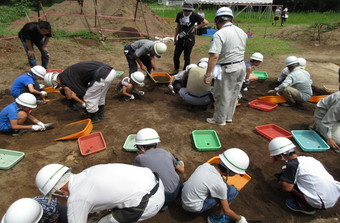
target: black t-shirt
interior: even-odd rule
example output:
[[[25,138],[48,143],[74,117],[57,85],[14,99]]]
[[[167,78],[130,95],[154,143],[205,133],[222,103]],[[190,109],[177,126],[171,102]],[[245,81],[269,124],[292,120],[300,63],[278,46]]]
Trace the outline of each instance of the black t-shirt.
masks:
[[[286,182],[290,184],[294,184],[295,182],[296,173],[299,165],[299,162],[297,158],[290,160],[287,164],[285,169],[283,171],[280,177],[280,181]]]
[[[194,12],[193,11],[189,18],[189,22],[185,22],[184,20],[184,16],[183,11],[182,11],[178,13],[176,17],[176,24],[177,22],[180,26],[179,34],[180,33],[183,31],[188,34],[187,37],[192,39],[195,38],[195,32],[191,33],[191,32],[193,28],[192,28],[195,24],[196,22],[199,26],[203,21],[205,19],[196,13]]]
[[[104,64],[100,62],[92,61],[84,61],[86,62],[81,62],[73,65],[67,68],[61,73],[59,74],[59,78],[62,84],[70,88],[77,96],[82,98],[85,94],[87,89],[90,85],[92,81],[99,81],[101,78],[104,79],[106,78],[113,68],[111,66]]]
[[[45,37],[50,37],[52,36],[51,33],[44,35],[40,34],[40,33],[37,26],[38,26],[38,22],[32,22],[25,24],[18,34],[19,38],[25,40],[29,40],[34,43],[38,43]]]

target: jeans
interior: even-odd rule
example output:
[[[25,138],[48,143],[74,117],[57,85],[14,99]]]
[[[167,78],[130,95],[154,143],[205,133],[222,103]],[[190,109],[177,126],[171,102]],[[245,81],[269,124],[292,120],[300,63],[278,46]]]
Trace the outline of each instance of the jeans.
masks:
[[[41,42],[35,43],[32,42],[32,48],[35,44],[37,46],[41,54],[42,66],[46,69],[48,68],[49,60],[49,56],[48,52],[43,51],[44,40],[39,41]],[[28,56],[28,60],[30,67],[33,67],[37,65],[35,56]],[[29,49],[28,50],[27,44],[25,40],[21,39],[22,44],[27,54]]]
[[[206,211],[212,208],[221,202],[220,201],[220,200],[216,198],[208,197],[204,200],[204,202],[203,207],[199,213],[205,212]],[[234,186],[228,185],[227,186],[227,198],[229,205],[235,199],[239,192]]]
[[[165,200],[164,204],[162,208],[166,207],[168,206],[170,202],[174,201],[179,195],[181,192],[183,185],[183,184],[180,180],[179,183],[177,187],[174,192],[170,193],[165,192]]]
[[[184,60],[185,64],[184,65],[183,70],[185,70],[186,66],[190,64],[190,57],[193,47],[195,44],[195,40],[190,39],[186,39],[182,38],[184,39],[179,39],[176,43],[176,45],[173,58],[174,66],[175,70],[178,70],[180,66],[180,57],[183,51],[184,51]]]

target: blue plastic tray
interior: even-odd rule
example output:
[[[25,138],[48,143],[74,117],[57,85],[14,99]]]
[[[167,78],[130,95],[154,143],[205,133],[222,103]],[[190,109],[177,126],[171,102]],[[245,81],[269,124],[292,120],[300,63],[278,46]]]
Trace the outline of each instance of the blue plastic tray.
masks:
[[[312,130],[293,130],[291,131],[295,140],[299,145],[302,150],[308,152],[319,152],[328,150],[330,148],[328,144],[320,137],[318,133]]]

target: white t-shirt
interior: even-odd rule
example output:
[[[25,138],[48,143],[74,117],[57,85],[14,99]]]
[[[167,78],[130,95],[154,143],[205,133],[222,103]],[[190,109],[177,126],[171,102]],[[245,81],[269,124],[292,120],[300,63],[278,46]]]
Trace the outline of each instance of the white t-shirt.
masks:
[[[68,213],[68,223],[86,223],[89,213],[116,208],[122,208],[138,206],[143,196],[151,191],[156,184],[155,176],[150,169],[142,167],[138,167],[130,165],[116,163],[118,164],[107,164],[97,165],[84,170],[81,173],[71,176],[69,183],[70,196],[67,201]],[[164,188],[160,179],[159,189],[150,199],[148,204],[140,220],[143,220],[153,216],[158,213],[164,202]]]
[[[206,163],[199,166],[190,177],[184,184],[182,191],[182,204],[183,208],[187,211],[194,212],[198,212],[202,209],[204,201],[208,196],[222,200],[227,200],[227,186],[220,174],[215,167],[207,163]]]

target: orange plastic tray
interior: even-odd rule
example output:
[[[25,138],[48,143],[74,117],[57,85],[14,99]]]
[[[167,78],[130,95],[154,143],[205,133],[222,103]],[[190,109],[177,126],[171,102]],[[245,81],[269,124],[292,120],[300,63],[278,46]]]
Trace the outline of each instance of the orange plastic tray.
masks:
[[[310,97],[309,102],[316,103],[320,101],[322,99],[330,95],[320,95],[318,96],[314,96]]]
[[[228,176],[227,184],[233,186],[239,191],[251,180],[251,176],[247,174],[239,175],[241,174],[237,174],[233,176]],[[220,161],[220,160],[219,156],[214,156],[205,163],[219,163]],[[226,178],[224,175],[223,179],[226,180]]]
[[[261,100],[273,103],[283,103],[287,102],[287,99],[283,96],[261,96],[263,97],[258,97],[259,100]]]
[[[67,126],[81,123],[87,123],[87,124],[83,130],[67,136],[65,136],[54,140],[57,140],[55,141],[62,140],[76,139],[82,136],[84,136],[90,134],[93,128],[93,123],[92,125],[91,119],[85,119],[83,120],[82,120],[68,124]]]
[[[264,111],[270,111],[277,107],[278,105],[278,104],[265,101],[259,100],[254,100],[248,103],[248,104],[250,107]]]
[[[155,79],[157,83],[169,83],[170,81],[171,76],[167,73],[165,72],[154,72],[156,73],[151,73],[151,76]],[[165,77],[168,79],[166,80],[160,81],[156,79],[158,78],[156,77]]]
[[[102,151],[106,149],[106,144],[103,136],[101,132],[97,132],[84,136],[78,138],[78,143],[81,154],[81,155],[85,156]]]
[[[293,135],[288,131],[274,124],[266,124],[268,125],[259,126],[255,127],[257,132],[268,139],[271,140],[277,137],[282,137],[291,138]]]
[[[53,92],[57,93],[60,93],[59,89],[55,89],[54,87],[48,87],[44,88],[44,92],[45,91],[48,93],[55,93]]]

